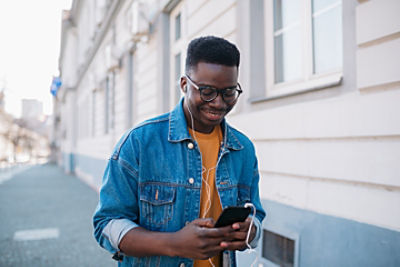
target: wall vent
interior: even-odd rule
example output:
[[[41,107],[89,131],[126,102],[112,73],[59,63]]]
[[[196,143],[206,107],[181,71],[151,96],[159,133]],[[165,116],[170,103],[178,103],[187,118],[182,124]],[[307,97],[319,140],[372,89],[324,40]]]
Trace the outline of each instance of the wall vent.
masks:
[[[262,257],[267,260],[268,263],[271,263],[267,266],[272,266],[293,267],[297,266],[296,254],[297,241],[299,241],[295,238],[290,238],[270,231],[263,229],[262,252]]]

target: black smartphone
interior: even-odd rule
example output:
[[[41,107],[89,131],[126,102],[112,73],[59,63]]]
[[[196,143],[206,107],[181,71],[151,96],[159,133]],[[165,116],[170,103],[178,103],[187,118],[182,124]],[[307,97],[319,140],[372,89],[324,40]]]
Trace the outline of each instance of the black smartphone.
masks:
[[[233,207],[228,207],[223,210],[218,219],[215,225],[215,227],[221,227],[225,226],[230,225],[236,222],[242,222],[246,220],[251,211],[251,207],[241,207],[231,206]]]

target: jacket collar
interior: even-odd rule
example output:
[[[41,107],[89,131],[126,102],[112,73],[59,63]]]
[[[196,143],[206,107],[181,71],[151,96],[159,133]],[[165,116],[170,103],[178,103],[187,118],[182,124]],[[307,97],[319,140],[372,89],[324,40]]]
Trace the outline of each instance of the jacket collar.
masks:
[[[186,140],[192,140],[192,138],[188,131],[188,127],[184,113],[183,108],[183,99],[182,97],[177,106],[170,112],[169,119],[169,132],[168,141],[173,142],[180,142]],[[233,130],[228,124],[224,118],[221,124],[221,128],[223,132],[224,140],[225,147],[234,150],[239,150],[243,149],[243,145],[240,142],[238,138]]]

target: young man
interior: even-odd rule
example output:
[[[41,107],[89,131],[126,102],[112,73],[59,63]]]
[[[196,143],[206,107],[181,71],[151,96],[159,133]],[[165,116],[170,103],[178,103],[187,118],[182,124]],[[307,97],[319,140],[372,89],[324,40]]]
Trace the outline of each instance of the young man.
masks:
[[[186,75],[179,80],[184,97],[173,111],[147,121],[132,129],[119,141],[109,162],[103,178],[99,204],[94,216],[95,236],[100,245],[112,253],[120,262],[120,266],[236,266],[235,251],[247,249],[246,237],[253,217],[254,223],[250,231],[249,245],[255,247],[260,236],[261,222],[266,215],[260,203],[258,186],[259,176],[254,147],[248,138],[228,125],[224,118],[235,105],[242,90],[237,81],[240,54],[236,46],[221,38],[209,36],[193,40],[188,47],[186,63]],[[245,222],[237,222],[224,227],[213,227],[223,208],[230,206],[243,206],[247,203],[252,203],[257,215],[248,217]]]

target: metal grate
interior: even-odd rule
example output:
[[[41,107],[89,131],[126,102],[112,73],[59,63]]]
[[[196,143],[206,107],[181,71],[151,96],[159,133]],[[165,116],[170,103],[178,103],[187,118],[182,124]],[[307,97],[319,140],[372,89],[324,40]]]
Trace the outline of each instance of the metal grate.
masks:
[[[290,267],[294,266],[295,244],[295,240],[293,240],[267,230],[263,230],[263,239],[262,256],[269,261],[274,263],[280,266],[286,267]]]

